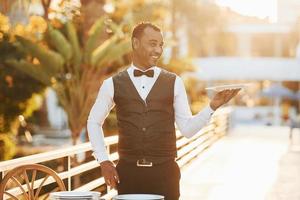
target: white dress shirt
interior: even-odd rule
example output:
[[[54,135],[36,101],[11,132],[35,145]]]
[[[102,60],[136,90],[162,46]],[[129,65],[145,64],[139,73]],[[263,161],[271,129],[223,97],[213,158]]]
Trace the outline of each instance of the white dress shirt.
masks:
[[[99,163],[109,159],[108,155],[106,151],[104,140],[104,136],[102,126],[104,121],[115,104],[113,99],[114,95],[114,89],[112,76],[104,81],[101,87],[100,87],[98,95],[94,104],[90,112],[87,123],[87,127],[90,140],[94,153],[93,154]],[[192,115],[189,105],[187,96],[183,81],[179,76],[176,76],[174,90],[174,102],[173,104],[175,116],[175,121],[178,128],[182,135],[189,138],[196,134],[202,128],[206,125],[214,111],[209,107],[211,106],[206,106],[203,110],[195,115]],[[138,77],[134,77],[133,73],[134,69],[139,69],[132,65],[127,70],[131,80],[133,83],[138,93],[144,101],[151,90],[161,71],[160,67],[155,67],[149,68],[154,70],[154,77],[148,77],[144,75]]]

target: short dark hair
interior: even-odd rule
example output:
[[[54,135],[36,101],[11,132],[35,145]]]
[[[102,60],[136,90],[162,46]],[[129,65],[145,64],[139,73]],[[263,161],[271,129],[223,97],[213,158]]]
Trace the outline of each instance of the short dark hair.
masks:
[[[140,38],[142,34],[147,27],[149,27],[155,30],[156,31],[162,32],[161,31],[161,29],[157,26],[153,24],[150,22],[142,22],[138,24],[134,27],[134,29],[133,30],[131,39],[133,40],[133,38]]]

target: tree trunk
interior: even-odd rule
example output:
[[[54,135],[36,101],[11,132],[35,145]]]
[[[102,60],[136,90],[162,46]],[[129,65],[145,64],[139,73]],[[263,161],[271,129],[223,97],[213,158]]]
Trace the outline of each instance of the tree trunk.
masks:
[[[81,185],[80,175],[77,175],[73,177],[72,189],[74,189],[80,187]],[[72,143],[74,147],[75,145],[79,143],[78,142],[79,137],[78,137],[80,133],[79,131],[72,131],[71,129],[72,133]],[[71,160],[71,167],[73,168],[78,166],[82,163],[78,162],[78,160],[77,155],[74,155]]]
[[[46,19],[48,19],[49,8],[51,3],[51,0],[41,0],[42,5],[44,10],[44,16],[42,16]]]

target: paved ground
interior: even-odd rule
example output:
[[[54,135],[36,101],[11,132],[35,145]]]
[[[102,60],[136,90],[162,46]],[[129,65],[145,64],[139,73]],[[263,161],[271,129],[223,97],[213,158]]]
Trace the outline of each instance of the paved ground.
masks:
[[[293,143],[292,145],[288,139],[289,128],[285,127],[247,126],[238,126],[230,134],[222,139],[188,166],[182,169],[181,188],[181,200],[300,200],[300,130],[295,130]]]

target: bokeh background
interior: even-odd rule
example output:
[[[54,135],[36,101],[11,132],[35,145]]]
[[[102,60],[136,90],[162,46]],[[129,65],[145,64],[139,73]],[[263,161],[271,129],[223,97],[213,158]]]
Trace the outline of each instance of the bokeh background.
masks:
[[[233,123],[260,124],[268,126],[299,126],[300,72],[300,1],[294,0],[163,0],[12,0],[1,0],[0,7],[0,160],[6,160],[47,151],[84,142],[88,140],[85,126],[88,114],[103,80],[128,66],[131,62],[130,53],[131,49],[130,34],[135,24],[144,21],[150,21],[161,27],[165,40],[164,53],[158,65],[176,73],[184,79],[193,114],[208,104],[211,94],[204,88],[221,84],[250,83],[230,104],[235,107]],[[104,126],[104,131],[107,136],[116,134],[116,118],[114,110],[108,117]]]

